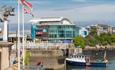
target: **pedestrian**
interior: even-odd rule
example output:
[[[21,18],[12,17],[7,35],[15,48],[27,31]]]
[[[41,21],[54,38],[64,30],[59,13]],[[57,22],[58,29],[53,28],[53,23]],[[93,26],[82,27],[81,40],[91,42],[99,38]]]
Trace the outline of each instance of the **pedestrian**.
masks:
[[[41,62],[38,62],[37,65],[37,70],[40,70],[41,64]]]
[[[43,66],[42,62],[38,62],[37,65],[37,70],[45,70]]]

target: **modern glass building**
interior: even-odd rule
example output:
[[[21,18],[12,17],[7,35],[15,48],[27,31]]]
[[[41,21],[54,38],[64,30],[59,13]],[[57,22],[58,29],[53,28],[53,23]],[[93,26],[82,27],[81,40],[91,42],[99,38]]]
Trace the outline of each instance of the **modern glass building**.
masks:
[[[32,22],[31,29],[31,35],[33,40],[38,39],[43,40],[41,41],[56,42],[61,42],[68,43],[72,42],[74,37],[80,34],[78,34],[79,32],[77,31],[79,31],[75,24],[71,23],[67,18],[59,17],[55,18],[46,18],[34,19],[30,21]]]

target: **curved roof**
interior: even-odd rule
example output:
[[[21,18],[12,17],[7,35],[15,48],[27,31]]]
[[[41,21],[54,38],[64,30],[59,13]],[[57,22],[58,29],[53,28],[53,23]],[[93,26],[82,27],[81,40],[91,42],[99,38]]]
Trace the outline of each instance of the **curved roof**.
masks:
[[[66,23],[68,24],[69,23],[69,24],[72,24],[67,18],[63,18],[63,17],[45,17],[45,18],[38,18],[38,19],[33,19],[29,21],[33,23],[38,23],[38,22],[62,22],[62,24],[66,24],[64,22],[61,21],[66,20],[67,21]],[[68,22],[68,23],[67,22]]]

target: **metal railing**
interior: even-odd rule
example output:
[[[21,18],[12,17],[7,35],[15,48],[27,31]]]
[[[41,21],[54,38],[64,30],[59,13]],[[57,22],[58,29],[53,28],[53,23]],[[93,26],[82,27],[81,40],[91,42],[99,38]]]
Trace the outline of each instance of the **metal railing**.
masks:
[[[58,47],[60,49],[65,49],[70,45],[67,43],[40,43],[28,42],[30,43],[25,43],[25,48],[57,48]],[[16,44],[15,43],[12,47],[12,49],[15,49],[16,48]],[[24,47],[23,46],[22,42],[20,45],[20,48]]]

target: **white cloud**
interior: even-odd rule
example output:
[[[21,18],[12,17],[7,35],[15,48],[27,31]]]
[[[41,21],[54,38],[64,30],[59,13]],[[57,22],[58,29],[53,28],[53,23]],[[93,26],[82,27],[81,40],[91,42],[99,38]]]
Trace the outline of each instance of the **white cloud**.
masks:
[[[76,8],[77,13],[76,11],[77,15],[77,18],[80,20],[86,20],[84,21],[91,20],[110,20],[110,21],[114,19],[115,17],[115,8],[114,10],[115,6],[115,5],[98,5],[94,6],[85,7],[77,9]]]
[[[108,5],[104,4],[106,5],[99,5],[93,6],[83,7],[78,9],[77,8],[78,12],[86,14],[90,13],[90,14],[94,13],[92,14],[97,13],[98,13],[102,14],[115,12],[115,8],[114,10],[115,6],[115,5]]]
[[[90,6],[77,8],[73,9],[65,10],[61,10],[57,11],[52,9],[53,10],[49,9],[51,10],[40,10],[36,12],[40,18],[41,17],[54,16],[63,16],[68,18],[73,21],[89,21],[98,20],[96,21],[101,20],[106,20],[110,21],[108,20],[113,21],[115,17],[115,8],[114,10],[115,6],[115,5],[110,5],[106,4],[104,5],[100,5]]]
[[[115,21],[114,18],[115,20],[115,5],[111,4],[105,4],[103,5],[98,5],[81,7],[73,9],[74,8],[69,8],[66,10],[59,10],[57,11],[52,8],[53,9],[41,9],[34,11],[35,16],[39,18],[42,17],[58,17],[56,16],[61,17],[65,17],[69,18],[72,22],[77,21],[75,22],[84,21],[102,21],[100,20],[105,21]],[[31,16],[29,15],[25,15],[25,22],[26,22],[31,19]],[[12,22],[16,22],[18,21],[14,21],[15,17],[12,18],[14,18]]]

